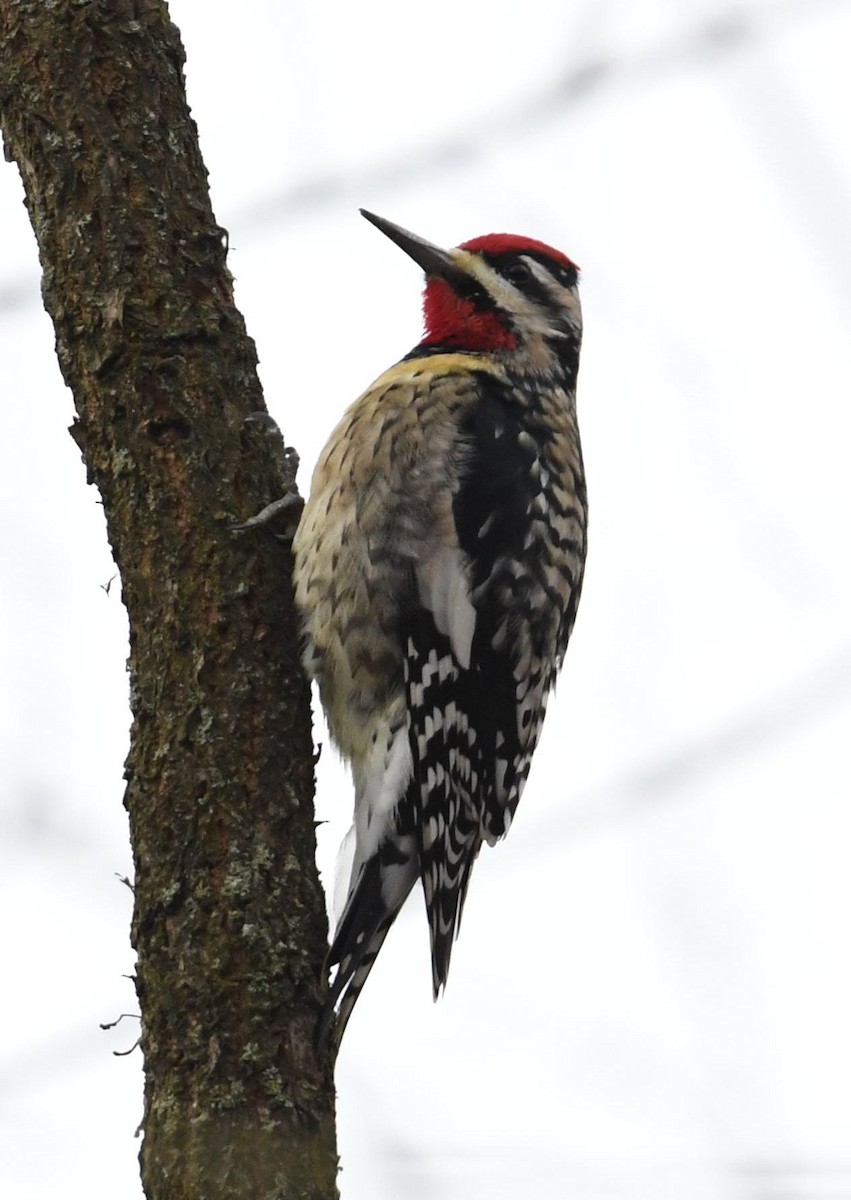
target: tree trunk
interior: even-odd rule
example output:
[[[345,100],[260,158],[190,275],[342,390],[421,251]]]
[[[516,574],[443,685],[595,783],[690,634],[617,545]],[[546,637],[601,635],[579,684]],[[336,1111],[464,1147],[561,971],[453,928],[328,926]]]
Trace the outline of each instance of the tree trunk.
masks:
[[[337,1195],[332,1063],[314,1053],[313,1032],[324,989],[325,909],[314,860],[313,765],[308,689],[299,665],[288,546],[265,532],[232,533],[230,528],[294,486],[292,455],[249,414],[263,409],[254,346],[233,303],[224,232],[214,222],[196,132],[184,97],[182,44],[161,0],[0,0],[0,114],[7,156],[19,164],[43,270],[43,297],[54,324],[59,361],[79,414],[71,430],[100,493],[129,616],[132,725],[126,792],[135,864],[134,939],[146,1074],[141,1175],[148,1200],[328,1199]]]

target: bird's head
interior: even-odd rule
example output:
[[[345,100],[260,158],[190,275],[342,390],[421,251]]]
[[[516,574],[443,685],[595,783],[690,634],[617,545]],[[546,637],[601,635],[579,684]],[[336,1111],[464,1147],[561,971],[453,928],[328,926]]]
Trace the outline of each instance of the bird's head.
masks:
[[[520,350],[532,370],[547,372],[557,363],[563,367],[578,358],[582,325],[577,266],[564,254],[539,241],[511,234],[488,234],[446,251],[393,223],[362,209],[362,215],[407,253],[425,272],[424,311],[425,333],[421,346],[511,355]]]

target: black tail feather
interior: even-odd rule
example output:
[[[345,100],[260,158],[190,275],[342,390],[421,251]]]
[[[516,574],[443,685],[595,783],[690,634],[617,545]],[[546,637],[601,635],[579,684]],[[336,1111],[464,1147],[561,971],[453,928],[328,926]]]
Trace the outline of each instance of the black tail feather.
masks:
[[[337,967],[317,1028],[317,1042],[319,1046],[339,1045],[348,1020],[387,934],[417,877],[416,861],[411,849],[395,840],[388,840],[363,867],[357,883],[348,900],[326,959],[326,968]],[[387,887],[389,871],[394,873],[391,886]]]

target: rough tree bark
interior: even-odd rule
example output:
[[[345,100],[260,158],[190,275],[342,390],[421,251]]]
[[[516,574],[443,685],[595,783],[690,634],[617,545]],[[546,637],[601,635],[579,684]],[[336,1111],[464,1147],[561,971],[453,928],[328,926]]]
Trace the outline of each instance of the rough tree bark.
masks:
[[[324,987],[321,968],[326,942],[324,904],[314,864],[313,764],[308,691],[298,664],[287,546],[263,533],[232,534],[229,528],[293,486],[291,464],[278,442],[245,418],[263,408],[254,347],[234,306],[223,230],[216,226],[182,76],[183,48],[162,0],[0,0],[0,112],[7,157],[18,163],[41,256],[44,303],[54,323],[59,361],[79,414],[72,431],[101,497],[130,621],[130,679],[133,722],[126,778],[135,867],[134,940],[146,1075],[141,1163],[148,1200],[326,1199],[337,1195],[332,1064],[315,1056],[312,1034]]]

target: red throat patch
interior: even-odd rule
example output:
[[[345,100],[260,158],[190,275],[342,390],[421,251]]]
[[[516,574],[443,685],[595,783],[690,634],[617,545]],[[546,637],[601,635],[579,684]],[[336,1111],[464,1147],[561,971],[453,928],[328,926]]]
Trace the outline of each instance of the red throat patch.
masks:
[[[460,297],[446,281],[437,277],[428,279],[424,293],[423,305],[425,329],[422,345],[441,345],[475,351],[485,351],[516,348],[516,335],[498,313],[488,310],[478,310],[472,300]]]

